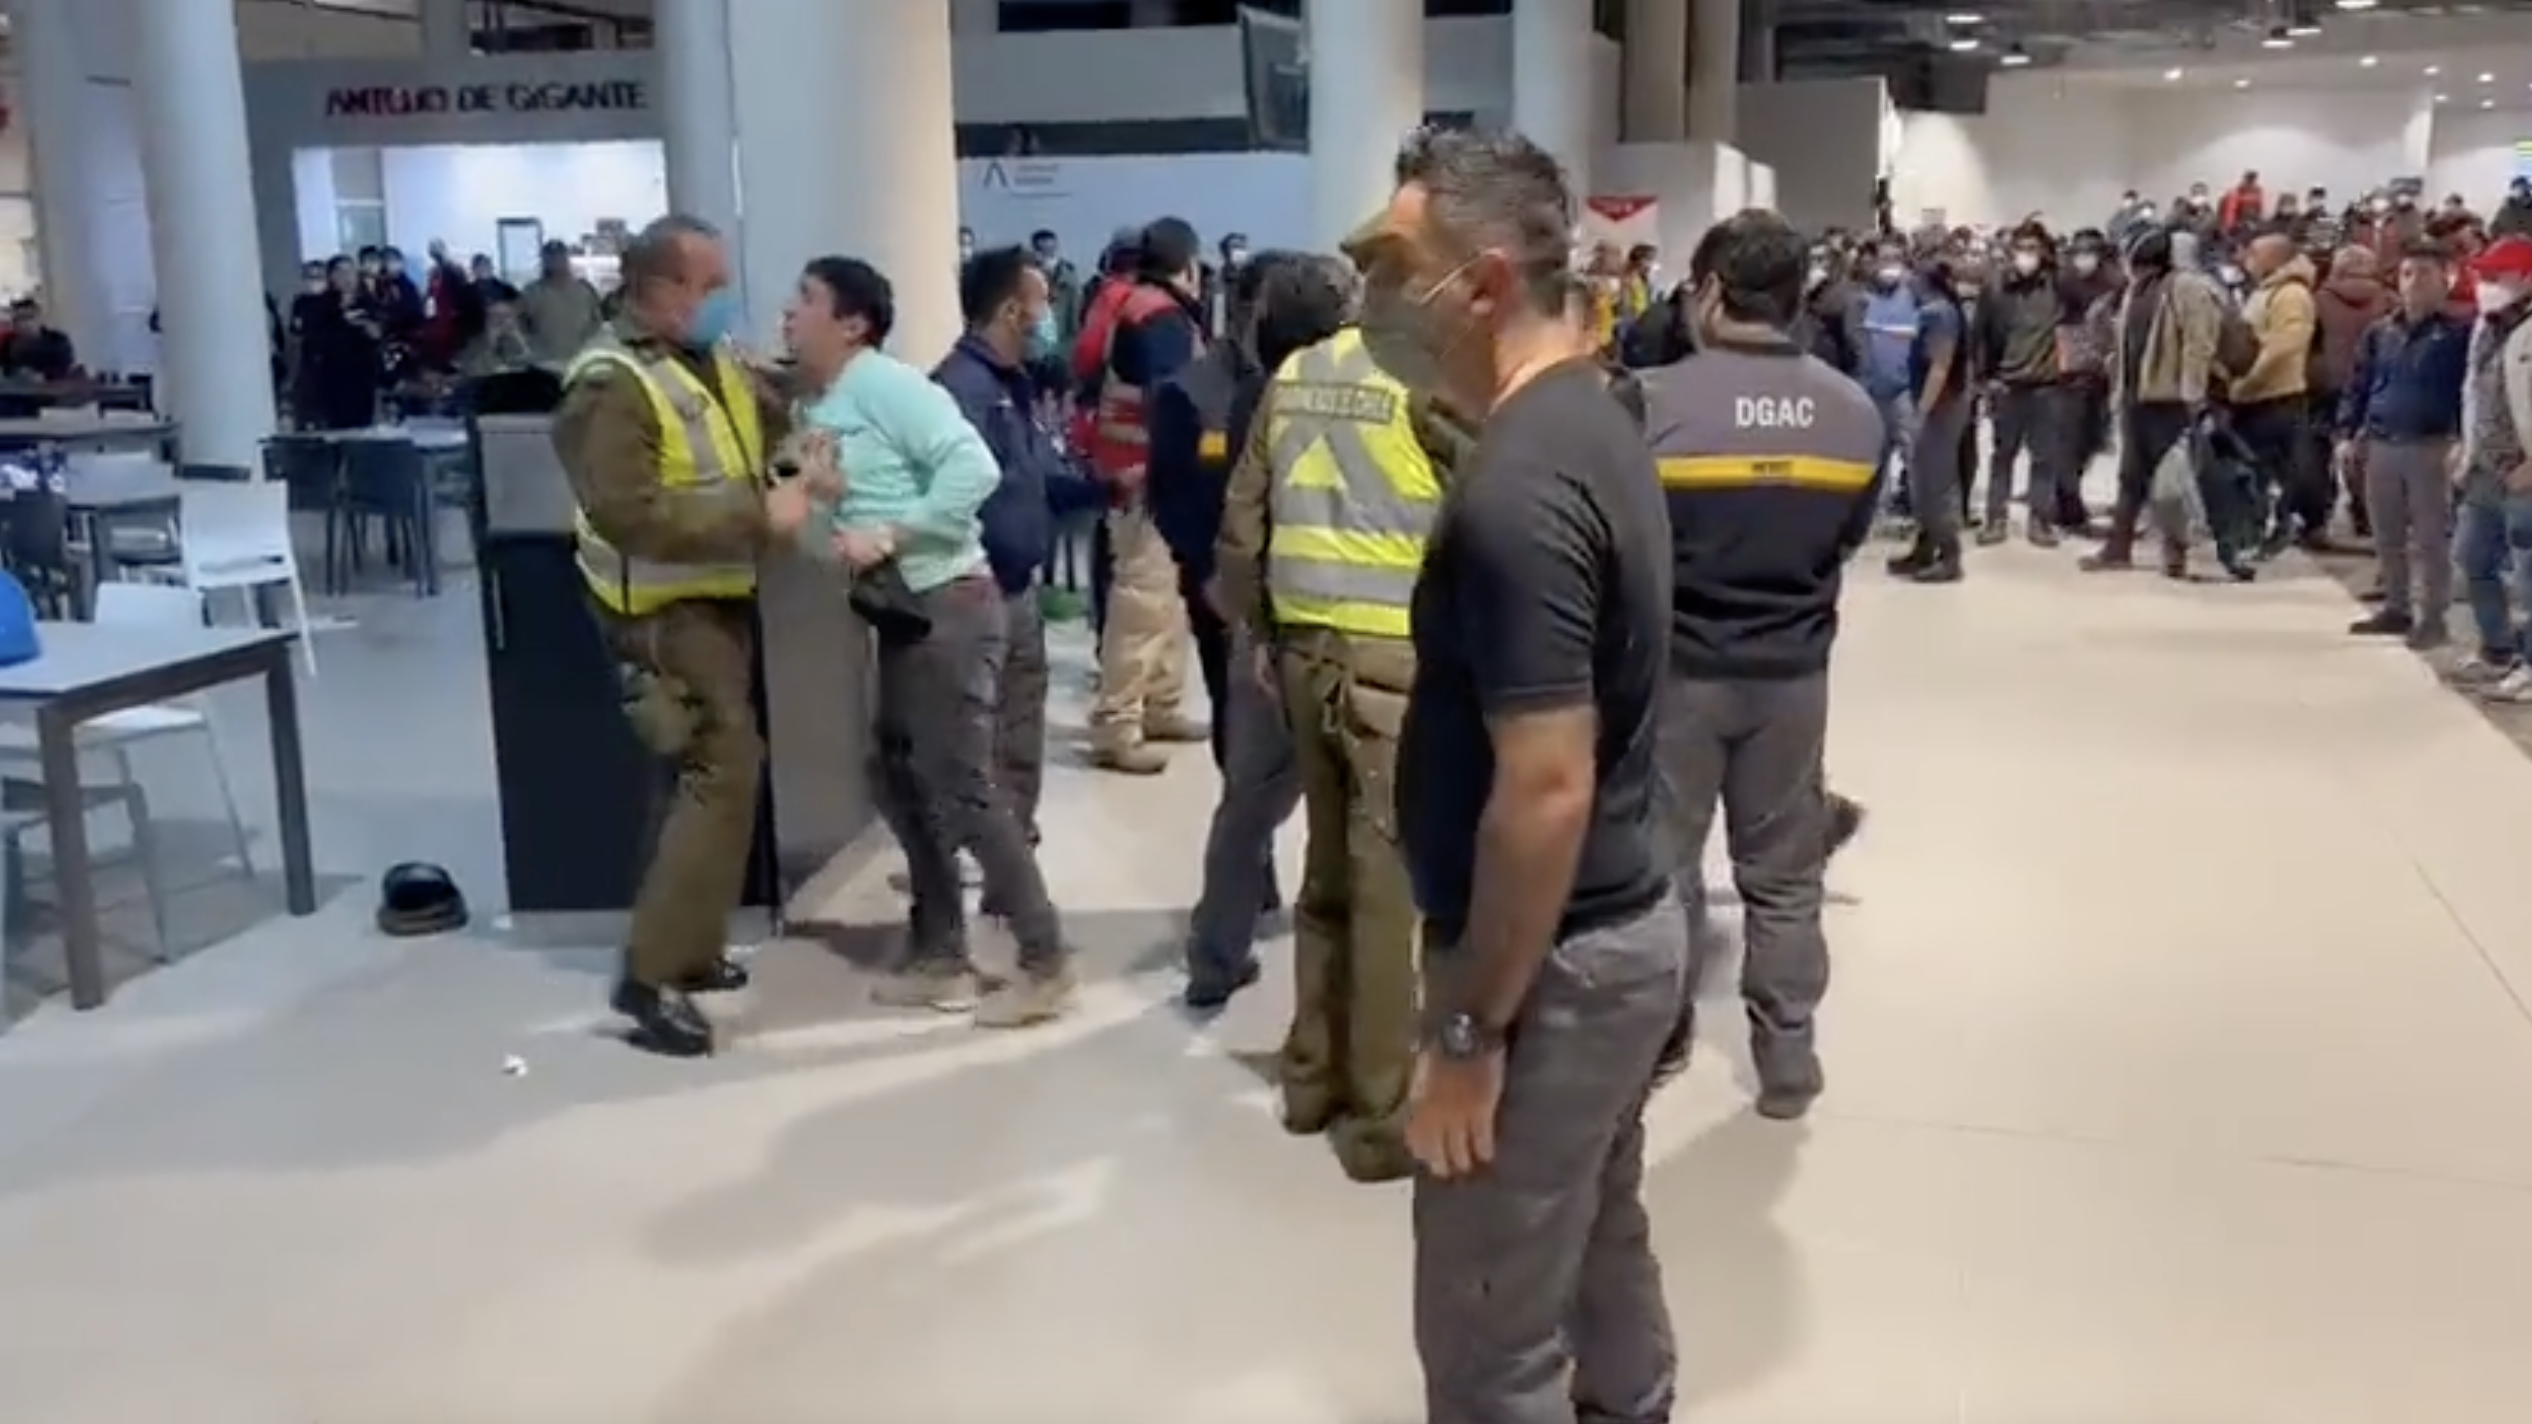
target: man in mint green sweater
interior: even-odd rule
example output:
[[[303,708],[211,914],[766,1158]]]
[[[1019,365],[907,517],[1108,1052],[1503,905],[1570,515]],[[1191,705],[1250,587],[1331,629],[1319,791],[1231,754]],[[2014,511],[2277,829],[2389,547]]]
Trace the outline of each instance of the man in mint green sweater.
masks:
[[[799,364],[802,427],[832,433],[846,482],[831,534],[832,550],[860,584],[860,601],[895,610],[877,623],[876,785],[881,813],[906,854],[912,904],[907,962],[879,991],[883,1003],[974,1012],[980,1027],[1017,1027],[1053,1019],[1070,1007],[1073,983],[1059,918],[1016,810],[995,779],[996,692],[1006,648],[1004,606],[982,543],[979,510],[1001,480],[997,461],[951,397],[923,371],[880,350],[894,322],[893,290],[884,275],[859,260],[824,256],[808,263],[785,315],[785,335]],[[981,982],[969,946],[959,861],[964,849],[982,870],[985,897],[1017,941],[1017,974],[1006,980]]]

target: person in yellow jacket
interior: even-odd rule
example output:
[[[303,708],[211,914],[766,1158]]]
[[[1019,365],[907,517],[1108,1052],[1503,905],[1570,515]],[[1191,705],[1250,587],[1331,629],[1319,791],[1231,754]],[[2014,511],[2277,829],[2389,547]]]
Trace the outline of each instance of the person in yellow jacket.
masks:
[[[637,896],[613,1007],[634,1021],[636,1044],[675,1057],[711,1052],[713,1030],[690,996],[742,987],[746,973],[726,953],[727,924],[741,897],[754,826],[763,752],[752,696],[758,558],[789,539],[839,484],[825,447],[796,446],[797,477],[772,479],[772,452],[788,435],[787,405],[775,390],[736,358],[725,340],[736,316],[728,259],[718,235],[700,220],[671,216],[646,228],[623,255],[622,311],[569,363],[552,439],[578,505],[577,558],[600,624],[623,671],[626,711],[647,749],[677,765],[676,786]]]
[[[1296,1009],[1279,1062],[1283,1121],[1296,1134],[1326,1134],[1342,1168],[1358,1181],[1396,1180],[1413,1170],[1403,1143],[1403,1119],[1419,1028],[1413,897],[1398,846],[1392,795],[1396,749],[1414,671],[1408,605],[1444,480],[1471,436],[1374,365],[1351,326],[1288,357],[1267,389],[1232,477],[1217,554],[1216,596],[1226,618],[1243,623],[1260,658],[1246,671],[1280,693],[1294,738],[1307,825],[1304,873],[1295,908]]]

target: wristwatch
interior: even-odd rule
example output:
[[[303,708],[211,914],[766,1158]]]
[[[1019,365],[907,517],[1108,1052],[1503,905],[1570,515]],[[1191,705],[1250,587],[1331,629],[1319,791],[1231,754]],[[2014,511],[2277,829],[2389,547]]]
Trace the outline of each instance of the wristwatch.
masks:
[[[1469,1012],[1456,1012],[1440,1018],[1432,1030],[1431,1041],[1445,1059],[1467,1061],[1485,1057],[1501,1050],[1506,1042],[1503,1031],[1485,1023]]]

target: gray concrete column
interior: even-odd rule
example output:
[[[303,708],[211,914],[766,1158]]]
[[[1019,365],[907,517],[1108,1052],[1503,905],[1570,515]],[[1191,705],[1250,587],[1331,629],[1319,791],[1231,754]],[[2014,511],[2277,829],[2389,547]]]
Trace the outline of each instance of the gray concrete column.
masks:
[[[1624,54],[1622,140],[1631,143],[1676,142],[1686,136],[1687,80],[1691,0],[1629,0]]]
[[[1687,132],[1692,139],[1727,145],[1735,145],[1738,78],[1741,66],[1741,0],[1695,0],[1690,45],[1687,108]]]
[[[1424,21],[1419,0],[1308,0],[1305,9],[1311,85],[1308,140],[1311,166],[1312,247],[1326,251],[1385,206],[1390,196],[1397,146],[1422,122],[1425,109]]]
[[[416,13],[421,30],[424,56],[433,59],[461,59],[473,52],[471,5],[467,0],[418,0]]]
[[[1553,154],[1567,169],[1571,189],[1578,197],[1591,192],[1592,142],[1591,0],[1514,0],[1512,19],[1513,126]]]
[[[740,220],[728,0],[653,0],[655,47],[659,65],[665,168],[669,206],[735,234]]]
[[[161,404],[178,420],[184,460],[261,470],[261,444],[274,430],[275,396],[270,372],[264,290],[235,8],[190,0],[131,0],[134,29],[129,41],[157,273],[161,331],[161,374],[169,389]]]

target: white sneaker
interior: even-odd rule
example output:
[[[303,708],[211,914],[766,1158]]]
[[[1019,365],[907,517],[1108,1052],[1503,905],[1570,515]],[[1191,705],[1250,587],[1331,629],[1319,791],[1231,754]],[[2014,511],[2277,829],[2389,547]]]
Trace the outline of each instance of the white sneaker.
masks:
[[[2515,705],[2532,704],[2532,667],[2517,666],[2492,685],[2479,690],[2479,696],[2491,702]]]
[[[2447,678],[2458,684],[2474,687],[2486,687],[2497,683],[2516,671],[2518,665],[2511,661],[2493,660],[2480,653],[2473,653],[2458,660],[2447,671]]]

